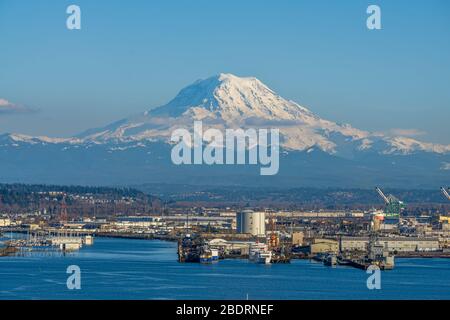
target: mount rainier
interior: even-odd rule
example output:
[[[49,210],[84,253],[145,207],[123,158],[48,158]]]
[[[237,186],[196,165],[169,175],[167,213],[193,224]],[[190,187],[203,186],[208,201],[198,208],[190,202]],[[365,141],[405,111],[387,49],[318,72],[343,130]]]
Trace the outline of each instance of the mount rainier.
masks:
[[[204,80],[200,80],[182,89],[176,97],[167,104],[116,122],[101,128],[91,129],[71,138],[34,137],[18,134],[5,134],[0,136],[0,182],[48,183],[101,185],[106,184],[122,185],[127,184],[158,183],[224,185],[260,185],[285,187],[310,186],[370,187],[378,183],[394,187],[417,187],[432,188],[450,181],[450,145],[441,145],[423,142],[406,137],[395,137],[366,131],[320,118],[308,109],[294,102],[281,97],[256,78],[243,78],[228,74],[221,74]],[[257,166],[209,166],[205,165],[185,166],[176,166],[171,163],[170,154],[171,149],[170,136],[175,129],[185,128],[191,131],[195,120],[201,120],[204,127],[213,127],[222,130],[229,128],[279,128],[281,153],[279,174],[272,177],[259,177]]]

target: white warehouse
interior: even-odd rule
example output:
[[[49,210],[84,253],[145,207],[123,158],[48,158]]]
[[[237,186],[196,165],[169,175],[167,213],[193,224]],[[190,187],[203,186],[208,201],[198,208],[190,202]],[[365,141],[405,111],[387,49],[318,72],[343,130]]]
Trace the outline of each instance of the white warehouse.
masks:
[[[436,251],[440,249],[439,242],[438,238],[430,238],[408,237],[381,237],[377,239],[378,244],[381,244],[391,252],[411,252],[432,251]],[[369,242],[369,237],[341,237],[340,242],[340,251],[351,251],[356,250],[363,251],[367,250]]]
[[[265,236],[265,212],[257,212],[250,210],[243,210],[245,211],[238,212],[236,218],[237,232],[240,233],[250,234],[254,236]]]

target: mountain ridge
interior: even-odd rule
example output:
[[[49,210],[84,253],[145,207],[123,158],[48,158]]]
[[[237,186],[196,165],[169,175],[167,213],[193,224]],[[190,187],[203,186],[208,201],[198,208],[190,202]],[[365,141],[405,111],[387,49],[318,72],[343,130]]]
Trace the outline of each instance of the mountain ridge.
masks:
[[[343,149],[353,148],[353,152],[370,149],[376,150],[382,154],[408,154],[416,152],[429,152],[445,154],[450,152],[450,145],[444,145],[418,141],[409,137],[384,135],[355,128],[348,124],[341,124],[321,118],[308,109],[291,100],[284,99],[255,77],[240,77],[230,74],[221,74],[202,80],[198,80],[184,88],[170,101],[166,104],[131,117],[119,120],[103,127],[88,130],[71,138],[54,138],[42,136],[36,137],[18,134],[9,135],[15,142],[44,143],[65,143],[75,145],[88,143],[129,142],[147,140],[161,140],[169,142],[171,134],[175,129],[182,127],[192,129],[194,120],[202,120],[206,126],[220,129],[233,128],[254,128],[279,127],[282,139],[281,145],[285,150],[296,151],[305,151],[316,148],[331,154],[341,154]]]

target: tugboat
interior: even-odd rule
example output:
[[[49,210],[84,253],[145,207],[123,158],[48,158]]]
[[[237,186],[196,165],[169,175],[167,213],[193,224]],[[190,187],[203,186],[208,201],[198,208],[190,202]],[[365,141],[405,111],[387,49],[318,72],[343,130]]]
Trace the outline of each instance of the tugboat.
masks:
[[[214,261],[218,261],[219,259],[219,251],[216,249],[211,249],[212,259]]]
[[[212,251],[206,246],[205,246],[203,247],[202,247],[200,255],[200,263],[207,264],[212,263],[213,259]]]

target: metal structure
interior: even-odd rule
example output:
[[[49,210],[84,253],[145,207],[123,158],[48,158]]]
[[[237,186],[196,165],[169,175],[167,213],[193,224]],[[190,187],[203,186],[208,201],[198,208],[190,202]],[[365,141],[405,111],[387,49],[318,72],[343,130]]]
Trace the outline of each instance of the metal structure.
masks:
[[[376,187],[375,189],[383,199],[386,203],[389,203],[389,199],[388,199],[379,187]]]
[[[275,231],[275,222],[273,217],[273,213],[270,213],[269,223],[270,227],[269,246],[269,248],[273,248],[272,249],[278,246],[279,242],[278,236],[277,235]]]
[[[375,189],[384,201],[386,205],[384,210],[385,216],[387,220],[398,220],[401,214],[401,213],[405,208],[406,207],[403,201],[401,201],[397,198],[391,194],[390,194],[386,196],[383,192],[379,187],[376,187]]]
[[[64,194],[62,199],[61,206],[60,219],[60,223],[63,225],[68,222],[67,204],[66,201],[66,194]]]
[[[441,187],[441,190],[445,197],[449,200],[450,200],[450,196],[449,191],[448,193],[449,188]]]
[[[265,212],[257,212],[250,210],[245,210],[237,213],[237,233],[250,234],[254,236],[265,236],[266,231],[265,230]]]

